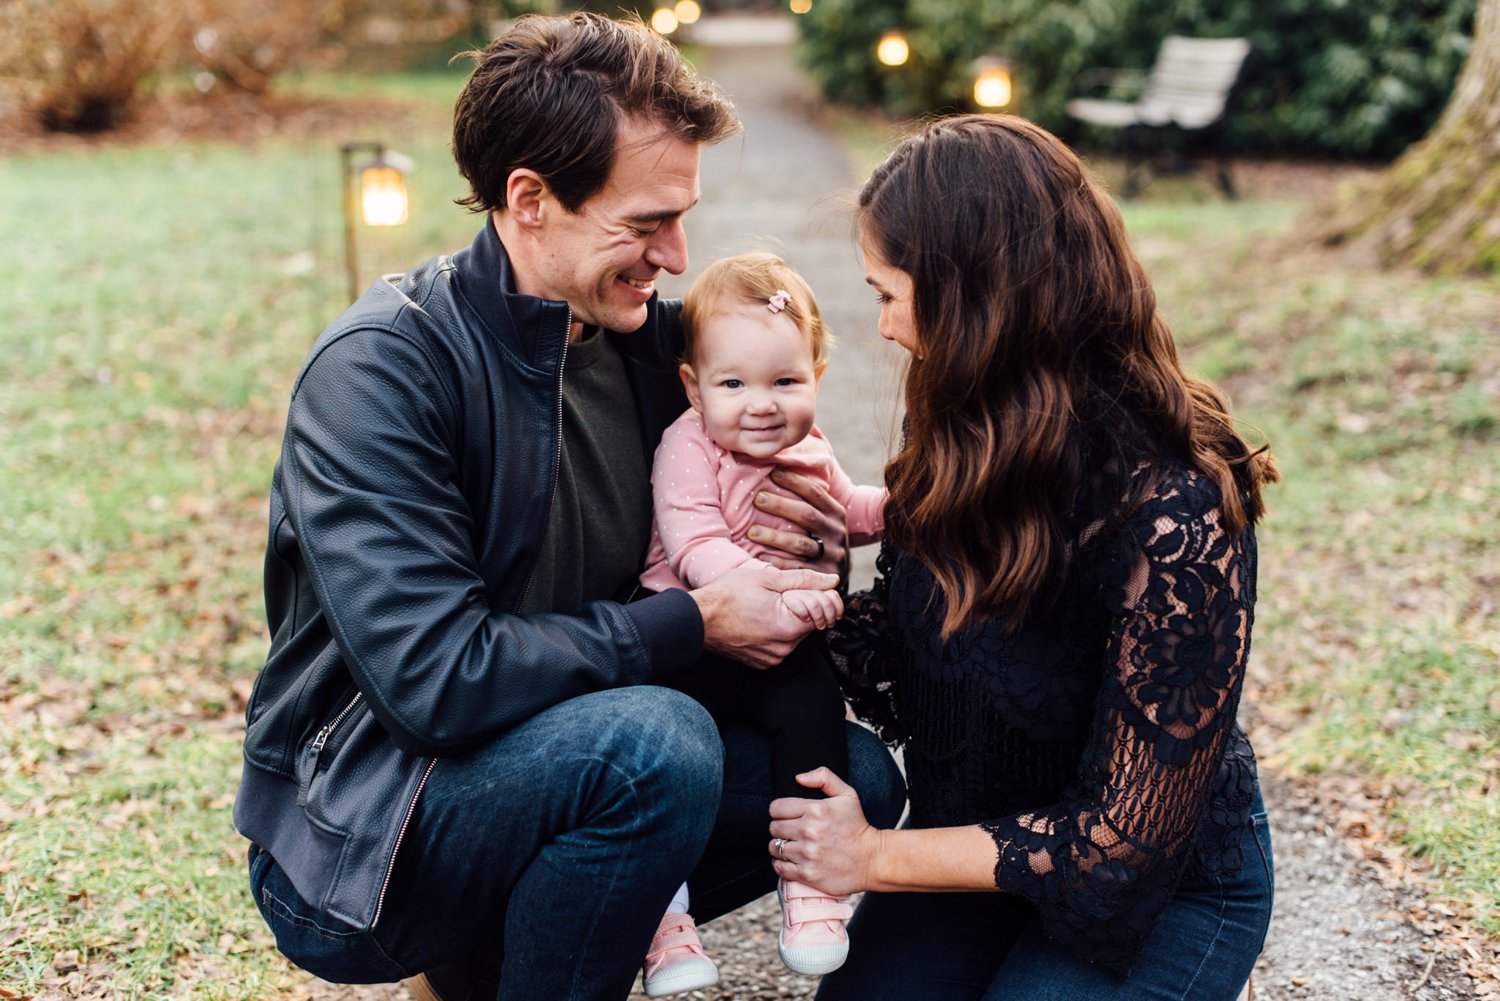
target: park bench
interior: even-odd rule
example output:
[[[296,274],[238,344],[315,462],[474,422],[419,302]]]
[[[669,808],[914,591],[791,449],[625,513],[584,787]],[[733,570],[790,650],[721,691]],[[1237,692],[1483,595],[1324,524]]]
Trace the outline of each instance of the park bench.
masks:
[[[1097,69],[1079,76],[1080,88],[1107,87],[1111,93],[1134,92],[1136,98],[1078,98],[1068,101],[1065,111],[1075,119],[1099,127],[1122,130],[1128,171],[1123,193],[1127,198],[1140,191],[1149,162],[1146,149],[1148,136],[1168,139],[1178,152],[1212,153],[1217,165],[1217,183],[1227,198],[1237,197],[1222,146],[1222,127],[1252,48],[1247,38],[1206,39],[1169,35],[1163,42],[1150,72]]]

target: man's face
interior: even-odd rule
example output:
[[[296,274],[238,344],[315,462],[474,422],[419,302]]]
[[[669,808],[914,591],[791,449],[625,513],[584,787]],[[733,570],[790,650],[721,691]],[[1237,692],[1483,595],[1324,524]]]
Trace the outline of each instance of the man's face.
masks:
[[[699,146],[663,132],[659,126],[628,119],[621,124],[615,162],[604,187],[571,214],[551,194],[537,262],[538,288],[520,290],[543,298],[566,301],[572,309],[575,322],[623,332],[634,331],[646,321],[646,304],[654,292],[654,281],[662,270],[675,275],[685,271],[688,261],[682,215],[699,199]]]

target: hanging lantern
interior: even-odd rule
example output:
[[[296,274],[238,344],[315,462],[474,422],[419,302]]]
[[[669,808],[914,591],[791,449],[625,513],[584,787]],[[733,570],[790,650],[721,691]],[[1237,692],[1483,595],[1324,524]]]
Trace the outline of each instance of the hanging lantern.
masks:
[[[370,162],[360,170],[360,199],[362,219],[368,227],[389,227],[401,225],[408,221],[409,201],[405,178],[406,170],[391,154],[379,150]]]
[[[357,298],[360,281],[358,258],[358,227],[360,222],[369,227],[392,227],[408,222],[409,202],[405,178],[416,166],[411,159],[376,142],[351,142],[340,145],[340,170],[344,223],[346,275],[350,302]],[[356,166],[355,156],[369,153],[371,158]]]

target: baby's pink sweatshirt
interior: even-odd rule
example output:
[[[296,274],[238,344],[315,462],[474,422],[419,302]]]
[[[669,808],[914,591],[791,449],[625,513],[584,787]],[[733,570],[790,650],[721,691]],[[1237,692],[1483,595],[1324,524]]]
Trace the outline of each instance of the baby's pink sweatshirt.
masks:
[[[771,481],[770,474],[780,467],[810,475],[822,482],[847,510],[847,537],[851,546],[877,541],[883,530],[884,487],[854,485],[837,462],[827,441],[817,427],[802,441],[763,461],[724,449],[708,437],[700,414],[689,409],[666,430],[655,455],[652,477],[654,515],[651,542],[641,583],[654,590],[702,587],[730,569],[750,565],[766,565],[761,557],[782,552],[748,540],[746,535],[752,523],[793,532],[803,531],[799,526],[759,511],[752,502],[758,490],[790,497],[797,496]],[[815,567],[831,574],[839,571],[831,555]]]

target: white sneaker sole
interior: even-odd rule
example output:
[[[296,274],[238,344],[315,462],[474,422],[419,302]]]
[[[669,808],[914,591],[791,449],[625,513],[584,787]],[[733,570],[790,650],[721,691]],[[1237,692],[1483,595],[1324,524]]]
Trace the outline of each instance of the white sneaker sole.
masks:
[[[674,964],[648,980],[643,980],[643,991],[647,997],[660,997],[715,985],[719,979],[719,973],[715,964],[706,959],[700,962],[682,962]]]
[[[849,944],[847,938],[842,943],[813,946],[787,946],[783,940],[784,918],[783,927],[778,933],[778,955],[784,965],[794,973],[811,976],[827,974],[839,969],[847,959]],[[780,883],[778,880],[777,894],[779,903],[784,913],[785,904]]]

